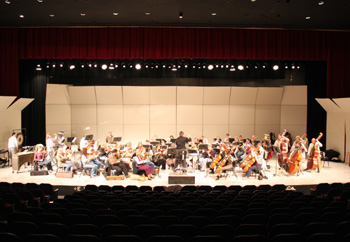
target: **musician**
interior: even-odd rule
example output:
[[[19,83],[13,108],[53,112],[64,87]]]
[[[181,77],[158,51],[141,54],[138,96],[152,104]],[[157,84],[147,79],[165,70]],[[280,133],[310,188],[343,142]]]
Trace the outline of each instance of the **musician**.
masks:
[[[176,166],[177,168],[180,163],[185,169],[186,165],[186,161],[182,158],[186,157],[186,144],[191,141],[191,139],[187,137],[184,137],[184,132],[182,131],[180,131],[179,136],[176,140],[176,149],[177,149],[176,153],[176,157],[175,168]]]
[[[243,146],[244,142],[242,135],[239,135],[238,141],[241,146],[242,144]]]
[[[65,139],[64,132],[66,131],[59,131],[58,133],[57,140],[58,144],[58,148],[63,148],[64,144],[65,145],[64,141],[65,143]]]
[[[200,171],[204,171],[207,166],[207,163],[211,163],[213,158],[215,155],[214,151],[212,150],[212,146],[210,145],[208,145],[208,149],[199,150],[199,157]]]
[[[313,149],[314,149],[313,163],[316,163],[317,165],[317,172],[319,173],[321,169],[321,161],[320,152],[320,148],[323,147],[322,143],[318,140],[314,138],[313,137],[311,144],[309,145],[308,154],[307,152],[308,158],[311,154]],[[310,170],[309,170],[307,171],[312,171]]]
[[[229,142],[229,139],[230,137],[229,133],[226,133],[226,136],[224,140],[225,144],[227,142]]]
[[[248,180],[251,174],[254,170],[260,170],[260,171],[263,176],[263,178],[268,179],[268,178],[265,174],[261,169],[265,166],[266,168],[266,163],[263,157],[263,154],[264,150],[262,147],[262,145],[260,141],[257,145],[258,146],[254,149],[252,149],[252,154],[255,160],[255,163],[250,167],[246,173],[245,177],[244,178]]]
[[[47,158],[47,153],[48,152],[44,151],[44,146],[41,144],[37,144],[39,145],[36,145],[34,157],[34,162],[35,162],[37,166],[46,166],[47,168],[47,170],[52,171],[51,161],[48,159]]]
[[[9,166],[12,166],[12,159],[13,155],[17,153],[18,151],[18,144],[16,136],[17,134],[16,132],[12,132],[12,134],[8,141],[8,145],[9,159]]]
[[[106,138],[106,143],[109,144],[113,144],[113,140],[114,136],[113,137],[112,131],[109,131]]]
[[[299,169],[297,173],[297,175],[299,175],[301,170],[304,170],[306,167],[307,163],[305,157],[307,150],[307,149],[303,143],[300,138],[300,136],[297,136],[296,141],[294,142],[292,147],[290,153],[288,160],[291,161],[293,156],[299,151],[301,155],[302,159],[299,163]]]
[[[54,145],[55,147],[54,141],[57,140],[57,136],[58,135],[54,134],[55,137],[54,138],[50,135],[52,134],[47,134],[46,139],[46,149],[48,153],[50,153],[54,154],[55,150],[54,152]]]
[[[209,144],[209,143],[208,139],[204,136],[202,136],[201,139],[202,143],[205,144]]]
[[[170,154],[169,150],[170,152],[169,148],[174,149],[176,148],[176,146],[173,142],[167,150],[167,156],[166,163],[169,168],[170,169],[174,169],[176,158],[176,154]]]
[[[91,168],[91,177],[96,177],[97,175],[98,169],[99,169],[98,165],[94,163],[93,158],[94,160],[94,156],[90,155],[88,155],[88,151],[87,148],[83,148],[81,152],[81,158],[82,166],[85,168]]]
[[[108,155],[106,151],[106,144],[101,144],[101,145],[98,150],[97,160],[102,164],[106,166],[108,165]]]
[[[83,149],[88,147],[89,143],[85,138],[85,136],[81,138],[80,143],[80,149],[82,152]]]
[[[218,135],[215,139],[215,142],[214,140],[213,144],[217,144],[221,145],[222,143],[222,141],[220,137]]]
[[[71,154],[67,154],[70,153],[65,151],[67,151],[66,148],[67,148],[64,144],[63,148],[59,148],[57,151],[56,158],[58,162],[57,165],[58,168],[64,168],[66,172],[69,172],[71,170],[72,166],[70,159]]]
[[[128,172],[128,168],[129,164],[126,164],[122,162],[120,158],[118,158],[118,153],[116,149],[113,149],[108,156],[108,167],[107,172],[110,176],[110,174],[112,170],[116,170],[117,175],[118,174],[122,173],[127,178],[129,177]]]
[[[161,167],[162,170],[165,170],[166,168],[166,159],[165,159],[166,157],[165,152],[166,154],[166,149],[162,150],[159,144],[155,147],[154,163],[156,166]]]
[[[222,177],[222,173],[223,171],[233,169],[235,162],[239,161],[238,160],[237,153],[234,152],[238,147],[237,144],[233,144],[232,148],[233,152],[231,154],[227,159],[226,163],[219,171],[216,180],[218,180]]]
[[[265,139],[263,140],[263,144],[262,146],[264,150],[264,159],[267,161],[271,158],[272,154],[272,147],[270,137],[269,135],[265,135]]]
[[[144,161],[142,162],[149,166],[151,166],[153,173],[155,170],[155,165],[151,160],[152,154],[153,156],[153,151],[151,150],[147,152],[142,143],[143,142],[139,142],[137,147],[136,150],[136,156],[137,156]]]
[[[133,163],[134,162],[136,163],[136,167],[140,170],[144,170],[149,180],[153,179],[154,177],[152,175],[153,172],[152,167],[147,164],[146,164],[144,159],[142,159],[141,155],[135,155],[133,159]],[[138,154],[138,152],[135,153]]]

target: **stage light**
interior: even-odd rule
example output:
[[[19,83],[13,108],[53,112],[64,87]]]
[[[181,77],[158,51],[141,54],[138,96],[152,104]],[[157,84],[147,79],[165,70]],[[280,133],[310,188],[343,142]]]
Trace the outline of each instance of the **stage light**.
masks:
[[[85,64],[83,63],[81,63],[81,68],[85,68]]]
[[[208,70],[213,70],[214,66],[211,64],[209,65],[208,66]]]
[[[262,66],[263,70],[264,69],[268,66],[267,65],[265,62]]]
[[[46,67],[48,70],[50,68],[50,64],[51,63],[47,62]]]
[[[278,65],[274,65],[273,68],[273,70],[277,71],[279,68],[279,66]]]
[[[86,14],[84,13],[80,13],[81,16],[86,16]]]
[[[164,67],[162,68],[166,68],[166,65],[165,64],[161,65]]]
[[[287,63],[284,64],[285,69],[288,69],[289,68]]]
[[[37,71],[41,71],[42,69],[40,64],[37,64],[36,69]]]
[[[145,15],[149,16],[151,13],[149,12],[145,12]]]
[[[113,15],[116,16],[118,15],[118,12],[114,12]]]
[[[42,3],[44,1],[42,0],[37,0],[37,2]]]
[[[117,63],[115,63],[115,68],[118,68],[119,66],[119,64]]]
[[[101,66],[102,70],[106,70],[107,69],[107,65],[105,64],[104,64]]]
[[[64,63],[62,62],[60,62],[59,66],[62,68],[64,65]]]
[[[182,19],[183,17],[183,13],[181,11],[179,14],[179,18]]]
[[[156,70],[157,69],[159,68],[159,64],[157,62],[155,65]]]
[[[54,17],[56,15],[52,14],[49,14],[50,17]]]
[[[94,63],[94,68],[97,68],[98,64],[97,66],[97,63]]]
[[[185,66],[183,67],[188,68],[188,64],[187,63],[183,65]]]
[[[181,67],[181,65],[178,65],[178,69],[182,68]]]
[[[294,62],[291,66],[291,69],[295,69],[295,67]]]
[[[238,65],[238,70],[243,71],[241,70],[245,70],[244,69],[243,65]]]
[[[304,18],[307,20],[310,20],[311,18],[312,17],[308,16]]]
[[[5,0],[6,5],[7,4],[8,4],[12,3],[8,0]]]
[[[300,69],[300,65],[299,64],[295,67],[298,69]]]
[[[110,63],[109,68],[110,70],[114,70],[115,68],[113,63]]]
[[[320,6],[322,6],[324,3],[324,1],[321,1],[317,4]]]
[[[19,15],[20,18],[24,18],[24,15],[20,14],[22,15]]]
[[[52,64],[52,68],[55,68],[56,67],[56,63],[54,61]]]
[[[214,12],[210,15],[215,16],[218,14]]]
[[[71,70],[75,69],[75,65],[70,65],[69,68]]]
[[[192,68],[195,69],[196,67],[194,64]]]
[[[227,63],[225,67],[228,68],[229,68],[229,65]]]
[[[133,65],[131,64],[129,64],[129,68],[133,68]]]
[[[230,71],[235,71],[236,70],[233,65],[232,65],[230,69]]]
[[[121,67],[126,68],[126,65],[124,64],[121,65],[123,66]]]
[[[91,68],[92,66],[92,64],[90,63],[88,63],[88,67]]]
[[[137,63],[135,66],[136,71],[137,70],[140,70],[141,68],[141,64]]]
[[[223,68],[224,68],[224,65],[222,63],[220,67]]]
[[[217,68],[219,68],[219,65],[217,64],[214,66]]]
[[[171,70],[173,71],[177,71],[176,65],[173,65]]]

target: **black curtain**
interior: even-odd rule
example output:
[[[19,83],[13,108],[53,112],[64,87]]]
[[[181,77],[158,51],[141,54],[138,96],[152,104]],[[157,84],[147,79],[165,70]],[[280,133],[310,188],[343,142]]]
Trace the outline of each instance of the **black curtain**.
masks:
[[[22,128],[26,130],[26,137],[24,141],[24,145],[32,146],[41,143],[45,145],[46,125],[45,111],[46,95],[46,85],[47,77],[45,72],[38,72],[35,68],[35,64],[27,61],[20,61],[19,66],[19,75],[20,93],[20,97],[25,98],[34,98],[34,101],[25,108],[22,112]]]
[[[312,62],[306,62],[306,70],[305,75],[306,83],[308,87],[308,96],[307,100],[308,104],[307,109],[307,133],[310,143],[312,138],[317,138],[322,131],[324,135],[320,141],[323,145],[323,147],[326,147],[326,121],[327,113],[322,107],[316,100],[316,98],[327,98],[327,62],[322,62],[314,61]]]

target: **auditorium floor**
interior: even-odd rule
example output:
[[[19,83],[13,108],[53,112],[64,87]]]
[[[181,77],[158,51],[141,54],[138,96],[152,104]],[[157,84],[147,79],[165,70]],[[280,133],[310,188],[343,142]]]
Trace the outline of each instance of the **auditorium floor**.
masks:
[[[231,173],[227,178],[221,178],[220,180],[216,180],[216,175],[210,173],[208,177],[205,177],[205,172],[186,173],[190,176],[195,176],[195,185],[208,185],[212,186],[219,185],[224,185],[228,186],[233,185],[239,185],[243,186],[248,185],[257,185],[267,184],[271,185],[278,184],[284,184],[287,186],[313,185],[325,182],[329,183],[340,182],[344,183],[349,182],[350,166],[345,165],[344,163],[332,162],[327,162],[319,174],[315,171],[309,172],[304,172],[299,176],[290,176],[285,172],[280,170],[278,176],[273,176],[276,172],[276,160],[272,159],[268,163],[271,167],[266,172],[268,179],[258,180],[254,175],[249,178],[251,179],[242,179],[243,173],[242,169],[238,167],[235,170],[237,177]],[[103,175],[92,178],[85,176],[76,175],[72,178],[57,178],[52,174],[45,176],[31,176],[28,170],[22,166],[19,173],[12,173],[12,168],[7,166],[0,169],[0,180],[6,182],[18,182],[27,183],[31,182],[40,184],[41,183],[49,183],[55,186],[69,186],[80,187],[89,184],[114,186],[115,185],[121,185],[125,186],[130,185],[143,186],[141,185],[158,186],[174,186],[174,184],[169,184],[168,180],[170,172],[169,170],[161,171],[160,176],[150,181],[141,181],[128,179],[122,180],[106,180]]]

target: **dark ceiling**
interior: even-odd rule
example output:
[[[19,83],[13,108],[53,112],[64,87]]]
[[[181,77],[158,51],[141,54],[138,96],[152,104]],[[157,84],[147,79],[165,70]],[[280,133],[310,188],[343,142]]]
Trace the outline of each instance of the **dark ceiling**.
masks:
[[[31,27],[38,26],[42,27],[75,26],[137,26],[212,27],[257,28],[311,29],[336,30],[350,30],[350,0],[241,0],[0,0],[0,27]],[[183,18],[178,18],[182,12]]]

